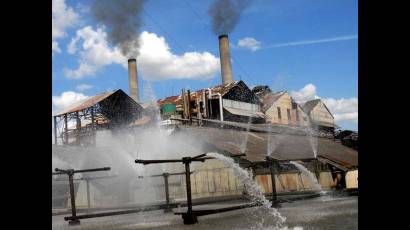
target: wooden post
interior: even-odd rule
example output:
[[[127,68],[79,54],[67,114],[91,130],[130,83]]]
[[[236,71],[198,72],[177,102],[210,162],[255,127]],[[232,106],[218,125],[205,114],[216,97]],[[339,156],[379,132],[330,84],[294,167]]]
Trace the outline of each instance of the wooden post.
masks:
[[[64,140],[65,138],[64,143],[67,144],[68,144],[68,125],[67,114],[64,114],[64,125],[65,123],[64,136],[65,137]]]
[[[96,137],[95,124],[94,111],[94,107],[91,107],[91,115],[92,131],[92,145],[95,146],[96,146]]]
[[[56,116],[53,117],[54,123],[54,140],[56,146],[57,144],[57,120]]]

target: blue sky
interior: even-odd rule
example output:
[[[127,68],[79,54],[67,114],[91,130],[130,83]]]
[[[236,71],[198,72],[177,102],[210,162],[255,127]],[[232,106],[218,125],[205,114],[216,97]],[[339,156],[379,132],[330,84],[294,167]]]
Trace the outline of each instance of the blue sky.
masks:
[[[242,14],[239,22],[229,37],[231,46],[232,65],[235,80],[243,79],[248,86],[261,85],[268,85],[275,90],[287,90],[300,101],[321,97],[335,116],[338,125],[343,128],[357,130],[358,58],[358,2],[349,0],[254,0]],[[185,53],[196,53],[201,63],[197,63],[198,73],[185,73],[178,77],[179,71],[172,71],[166,76],[149,71],[147,66],[156,66],[159,72],[164,65],[169,66],[173,63],[157,63],[158,58],[154,55],[151,62],[143,63],[139,72],[140,90],[140,97],[144,100],[152,96],[150,90],[158,98],[177,94],[184,88],[193,90],[220,84],[219,66],[214,63],[219,59],[217,36],[212,33],[209,17],[207,11],[213,0],[192,1],[186,0],[147,0],[142,15],[143,25],[139,32],[147,31],[146,38],[159,42],[158,38],[163,37],[163,42],[169,46],[169,56],[181,62],[187,62],[189,58],[182,58]],[[87,39],[100,28],[101,35],[105,30],[93,20],[87,8],[93,1],[58,1],[53,2],[53,41],[57,44],[59,49],[53,49],[52,58],[53,103],[56,109],[71,100],[113,89],[120,88],[128,93],[128,74],[121,57],[113,54],[114,47],[108,42],[106,55],[94,52],[92,48],[87,48]],[[68,76],[67,69],[76,70],[83,61],[94,70],[80,74],[74,78]],[[259,45],[240,46],[238,42],[246,38],[254,39]],[[69,52],[68,47],[71,41],[77,38],[76,51]],[[71,97],[64,98],[62,93],[72,91]],[[206,63],[209,68],[205,70],[201,62]],[[76,35],[82,29],[84,36]],[[159,55],[166,51],[156,50]],[[88,26],[88,30],[83,29]]]

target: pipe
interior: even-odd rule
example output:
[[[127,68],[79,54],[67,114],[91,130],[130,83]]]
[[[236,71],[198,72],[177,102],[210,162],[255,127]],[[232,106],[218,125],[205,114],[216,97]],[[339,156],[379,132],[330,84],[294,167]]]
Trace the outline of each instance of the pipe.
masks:
[[[212,108],[210,104],[209,108],[210,108],[208,112],[208,100],[206,100],[206,104],[205,106],[207,110],[207,116],[205,117],[209,118],[210,117],[212,113]],[[212,90],[209,88],[205,89],[205,92],[209,91],[208,92],[208,97],[211,97],[212,93]],[[210,100],[209,103],[211,102]]]
[[[192,124],[192,120],[191,109],[191,97],[190,93],[191,94],[190,90],[187,90],[188,107],[188,119],[189,119],[191,124]]]
[[[207,117],[206,114],[206,109],[207,111],[206,107],[206,103],[205,100],[206,102],[205,95],[205,90],[203,90],[202,93],[202,100],[203,104],[202,102],[203,112],[203,117]]]

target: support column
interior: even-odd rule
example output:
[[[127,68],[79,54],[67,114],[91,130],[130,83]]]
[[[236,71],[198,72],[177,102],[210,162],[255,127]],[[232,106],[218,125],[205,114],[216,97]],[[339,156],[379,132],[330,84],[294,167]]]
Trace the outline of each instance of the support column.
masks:
[[[164,210],[165,214],[167,212],[171,212],[172,210],[171,206],[170,208],[169,190],[169,185],[168,181],[169,175],[168,173],[163,173],[164,183],[165,189],[166,205],[165,209]]]
[[[314,167],[317,180],[319,181],[320,177],[320,170],[319,166],[320,168],[320,163],[317,159],[314,163]]]
[[[56,116],[53,117],[54,123],[54,140],[56,146],[57,144],[57,120]]]
[[[76,225],[80,224],[80,221],[77,219],[76,214],[75,194],[74,190],[74,186],[73,177],[74,173],[68,173],[69,179],[70,194],[71,204],[72,217],[73,219],[69,221],[69,225]]]
[[[85,179],[86,183],[87,197],[87,204],[88,208],[91,208],[90,197],[90,190],[89,183],[89,179]]]
[[[92,131],[92,146],[96,146],[96,135],[95,126],[94,107],[91,107],[91,115]]]
[[[187,195],[187,213],[183,214],[182,217],[184,221],[184,224],[188,225],[190,224],[194,224],[198,223],[198,221],[196,215],[193,213],[192,208],[192,201],[191,190],[190,171],[190,166],[191,160],[190,162],[189,157],[185,157],[183,158],[183,162],[185,165],[186,187]]]
[[[272,191],[272,207],[280,207],[280,205],[277,198],[276,183],[275,175],[277,174],[278,162],[273,159],[269,157],[266,157],[267,162],[270,170],[271,175]]]
[[[76,144],[79,145],[80,145],[80,137],[81,125],[81,121],[79,116],[79,112],[77,110],[76,115]]]
[[[67,144],[68,144],[68,123],[67,114],[64,114],[64,122],[65,126],[64,131],[64,140],[65,138],[64,143]]]

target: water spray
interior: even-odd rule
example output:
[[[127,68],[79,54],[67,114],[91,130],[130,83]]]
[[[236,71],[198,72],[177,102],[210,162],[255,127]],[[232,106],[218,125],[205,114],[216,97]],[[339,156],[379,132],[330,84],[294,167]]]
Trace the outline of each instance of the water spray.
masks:
[[[74,186],[73,177],[75,173],[91,172],[102,171],[108,171],[112,169],[109,167],[104,167],[102,168],[87,169],[81,170],[68,169],[62,170],[64,169],[55,168],[55,172],[51,174],[54,175],[67,174],[68,176],[69,181],[70,193],[71,206],[72,216],[70,217],[64,217],[65,221],[69,220],[69,225],[76,225],[80,224],[80,221],[76,214],[76,206],[75,201]]]

